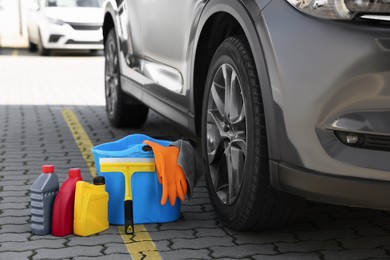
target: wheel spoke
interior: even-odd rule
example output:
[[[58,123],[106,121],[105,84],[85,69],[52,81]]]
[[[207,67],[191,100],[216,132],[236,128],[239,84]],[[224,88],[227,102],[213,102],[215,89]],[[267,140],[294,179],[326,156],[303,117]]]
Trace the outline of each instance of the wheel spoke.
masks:
[[[223,203],[227,203],[228,201],[229,186],[228,181],[227,168],[226,156],[222,156],[221,159],[217,165],[212,166],[213,180],[213,182],[214,188]]]
[[[230,67],[229,67],[225,64],[223,65],[222,66],[222,72],[224,80],[224,86],[225,90],[224,95],[224,109],[225,115],[224,113],[225,118],[228,118],[231,111],[230,112],[231,92],[231,79],[232,73]]]
[[[214,187],[223,202],[229,204],[233,203],[239,194],[241,187],[244,174],[244,167],[245,157],[243,152],[240,147],[236,146],[232,144],[226,148],[222,157],[218,164],[212,167],[212,179]]]
[[[220,160],[220,158],[223,152],[223,148],[224,140],[226,137],[226,135],[223,130],[223,124],[222,119],[219,113],[215,108],[214,110],[209,110],[208,116],[207,131],[207,142],[208,158],[209,164],[214,164],[216,160]]]
[[[232,155],[231,146],[229,145],[225,151],[224,156],[226,157],[226,161],[228,185],[228,191],[227,202],[230,203],[233,201],[235,194],[235,169],[233,168],[234,166],[232,160]]]
[[[217,108],[219,112],[222,117],[225,115],[224,94],[224,86],[219,85],[217,82],[213,82],[211,89],[211,96],[213,101]]]

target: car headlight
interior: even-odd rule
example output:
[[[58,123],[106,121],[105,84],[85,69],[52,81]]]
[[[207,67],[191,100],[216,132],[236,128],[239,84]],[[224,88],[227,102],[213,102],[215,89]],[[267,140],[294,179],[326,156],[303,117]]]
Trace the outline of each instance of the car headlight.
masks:
[[[289,3],[299,10],[303,12],[317,17],[326,19],[347,20],[351,20],[357,15],[365,15],[374,14],[379,17],[380,17],[386,14],[390,16],[390,0],[287,0]]]
[[[50,23],[52,23],[58,25],[64,25],[65,23],[65,22],[59,19],[57,19],[50,17],[46,17],[46,20]]]

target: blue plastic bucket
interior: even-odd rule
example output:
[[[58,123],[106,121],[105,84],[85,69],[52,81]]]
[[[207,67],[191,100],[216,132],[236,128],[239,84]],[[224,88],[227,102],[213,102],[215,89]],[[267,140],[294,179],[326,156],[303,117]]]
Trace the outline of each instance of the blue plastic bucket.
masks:
[[[113,142],[106,143],[96,146],[92,150],[96,168],[99,176],[104,176],[106,181],[106,190],[109,194],[108,211],[109,224],[124,225],[124,215],[125,179],[121,172],[100,172],[100,159],[105,158],[154,158],[153,151],[142,151],[143,140],[150,140],[158,143],[166,147],[172,142],[163,140],[158,140],[145,135],[138,134],[134,134]],[[156,172],[136,172],[132,175],[131,182],[133,205],[134,224],[155,223],[160,223],[176,221],[180,216],[181,201],[177,198],[175,206],[171,206],[168,201],[163,207],[160,203],[162,191],[162,185],[158,182]]]

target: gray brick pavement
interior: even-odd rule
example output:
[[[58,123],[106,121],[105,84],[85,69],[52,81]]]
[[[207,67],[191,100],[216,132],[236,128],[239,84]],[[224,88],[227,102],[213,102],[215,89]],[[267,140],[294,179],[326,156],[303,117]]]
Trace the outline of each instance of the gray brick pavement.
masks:
[[[270,256],[272,255],[263,256],[265,255],[257,255],[253,256],[253,259],[258,260],[267,260],[271,259],[284,260],[293,260],[297,259],[302,260],[307,260],[322,259],[322,255],[318,253],[304,253],[306,254],[300,253],[287,253],[285,254],[281,254]]]
[[[327,251],[327,250],[320,252],[323,254],[323,258],[325,259],[332,260],[341,260],[339,259],[348,260],[369,259],[377,258],[378,259],[388,259],[390,258],[386,251],[383,249],[375,249],[371,250],[359,249],[353,249],[353,250],[331,251]]]
[[[103,246],[98,245],[96,246],[78,246],[56,249],[45,249],[45,248],[38,250],[36,255],[34,255],[32,259],[60,259],[77,257],[84,256],[88,256],[92,257],[99,256],[103,256],[103,255],[102,251],[105,250]]]
[[[260,245],[254,244],[245,244],[247,245],[243,245],[224,247],[225,246],[210,247],[210,250],[212,250],[212,252],[211,256],[217,258],[223,258],[221,257],[227,258],[231,257],[236,258],[241,258],[250,257],[254,255],[260,254],[265,255],[273,255],[278,254],[278,252],[274,250],[274,246],[271,244]]]

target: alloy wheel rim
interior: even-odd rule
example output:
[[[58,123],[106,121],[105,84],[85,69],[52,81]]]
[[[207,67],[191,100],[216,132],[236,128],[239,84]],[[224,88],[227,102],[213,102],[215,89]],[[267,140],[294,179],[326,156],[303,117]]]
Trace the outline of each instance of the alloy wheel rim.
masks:
[[[115,114],[115,110],[118,100],[117,86],[119,81],[118,64],[117,51],[116,47],[115,42],[111,40],[108,42],[107,47],[105,53],[105,80],[106,84],[105,91],[107,107],[107,110],[110,116],[112,116]]]
[[[229,205],[235,202],[240,192],[244,178],[244,169],[247,150],[247,136],[246,113],[245,107],[246,103],[243,93],[239,77],[235,69],[230,64],[222,64],[218,69],[214,76],[208,100],[207,111],[207,138],[206,143],[209,169],[212,183],[215,191],[222,203]]]

